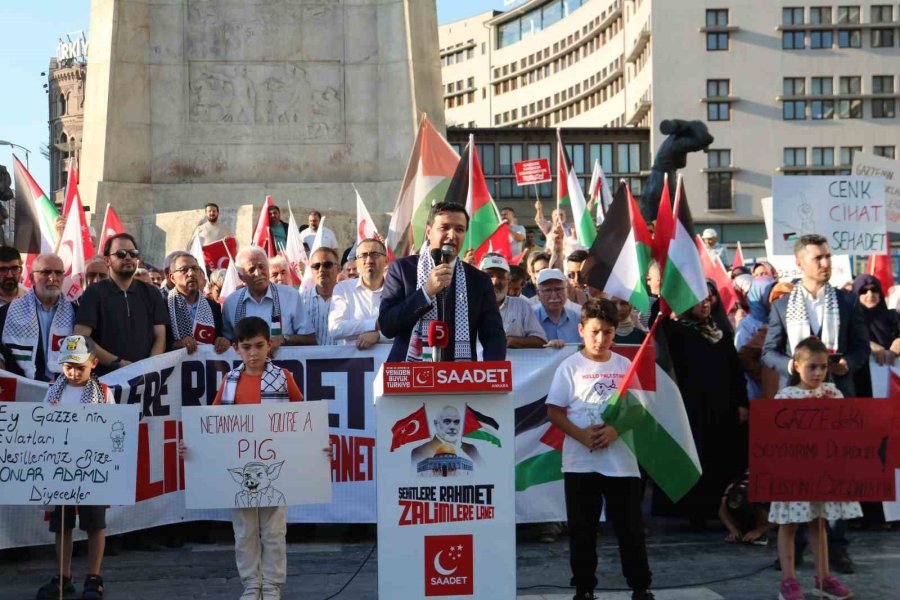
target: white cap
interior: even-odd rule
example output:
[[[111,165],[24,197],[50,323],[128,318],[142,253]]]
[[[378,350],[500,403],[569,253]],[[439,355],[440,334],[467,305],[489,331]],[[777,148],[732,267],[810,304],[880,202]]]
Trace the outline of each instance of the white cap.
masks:
[[[550,281],[557,280],[565,282],[567,279],[565,275],[558,269],[545,269],[540,271],[538,275],[537,284],[540,285],[545,282]]]
[[[510,270],[509,266],[506,260],[503,256],[493,255],[484,255],[480,264],[480,270],[485,271],[491,268],[497,268],[509,272]]]
[[[706,228],[703,232],[701,237],[702,239],[717,238],[718,236],[716,231],[712,228]]]
[[[80,335],[73,335],[67,337],[62,341],[58,360],[59,364],[67,363],[74,364],[85,364],[92,358],[92,354],[84,337]]]

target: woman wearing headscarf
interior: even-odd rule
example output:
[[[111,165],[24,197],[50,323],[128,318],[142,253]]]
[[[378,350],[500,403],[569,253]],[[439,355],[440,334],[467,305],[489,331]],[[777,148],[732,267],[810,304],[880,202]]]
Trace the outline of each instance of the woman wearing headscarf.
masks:
[[[768,325],[770,306],[769,296],[777,281],[767,275],[753,278],[747,294],[748,314],[737,326],[734,343],[745,374],[749,399],[774,396],[778,389],[778,376],[776,372],[761,363],[761,353]]]
[[[740,322],[749,312],[749,306],[747,300],[747,296],[753,277],[748,274],[742,274],[732,278],[733,287],[737,296],[737,302],[734,307],[733,312],[728,316],[735,329]]]
[[[707,519],[716,517],[722,492],[732,479],[743,473],[747,465],[747,444],[745,423],[749,414],[745,381],[730,332],[723,331],[722,327],[728,325],[719,301],[720,319],[714,318],[712,302],[716,297],[711,291],[710,296],[675,319],[665,319],[660,324],[668,340],[671,360],[693,434],[703,473],[698,483],[674,507],[676,512],[688,518],[695,528],[703,528]],[[654,513],[665,514],[673,512],[671,504],[663,493],[654,493]]]
[[[852,290],[863,310],[870,339],[871,356],[879,365],[892,364],[900,351],[900,314],[887,308],[883,291],[879,280],[871,275],[860,275],[854,280]],[[854,381],[857,393],[861,397],[872,397],[872,387],[868,369],[859,369],[856,374]]]

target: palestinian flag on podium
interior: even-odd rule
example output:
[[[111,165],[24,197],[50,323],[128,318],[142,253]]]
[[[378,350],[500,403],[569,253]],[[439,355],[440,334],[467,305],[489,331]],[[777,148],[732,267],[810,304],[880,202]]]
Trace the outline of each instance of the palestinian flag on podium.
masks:
[[[657,319],[638,351],[615,394],[603,414],[604,422],[614,427],[619,433],[622,440],[661,490],[674,502],[680,500],[698,481],[702,473],[702,469],[681,395],[671,370],[665,336],[658,326],[661,320]]]
[[[581,182],[578,178],[566,152],[560,136],[560,130],[557,129],[558,154],[557,167],[557,194],[559,206],[570,205],[578,241],[587,248],[591,247],[597,237],[597,230],[592,217],[588,210],[584,196]]]
[[[15,221],[13,246],[24,254],[36,254],[53,252],[59,240],[55,225],[59,212],[18,158],[13,154],[15,189]]]
[[[645,282],[652,244],[649,231],[626,184],[622,183],[619,188],[593,243],[590,247],[588,256],[583,267],[588,285],[609,295],[618,297],[628,301],[641,312],[649,315],[650,303]]]
[[[531,487],[562,480],[562,453],[564,433],[548,421],[546,414],[546,395],[535,401],[515,409],[516,445],[515,488],[518,493]]]
[[[498,432],[499,426],[496,420],[475,410],[467,404],[463,432],[463,438],[483,440],[491,443],[501,448],[501,443]]]
[[[498,252],[510,260],[511,256],[508,228],[500,222],[499,213],[488,190],[474,141],[474,136],[470,135],[469,141],[462,154],[444,200],[464,206],[470,218],[469,226],[461,251],[463,253],[470,249],[475,249],[475,266],[479,264],[483,255],[489,251]]]
[[[666,255],[666,262],[662,273],[661,294],[676,315],[685,312],[707,297],[709,292],[697,248],[694,241],[693,224],[683,186],[683,181],[679,175],[674,212],[674,221]]]

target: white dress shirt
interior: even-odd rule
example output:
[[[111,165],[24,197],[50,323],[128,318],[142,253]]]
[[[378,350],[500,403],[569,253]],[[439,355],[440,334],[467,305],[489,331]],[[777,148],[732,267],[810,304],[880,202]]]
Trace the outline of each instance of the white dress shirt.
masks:
[[[823,286],[815,297],[800,284],[799,285],[806,307],[811,335],[819,336],[821,327],[824,320],[826,305],[825,287]]]
[[[319,295],[317,287],[313,286],[300,294],[301,304],[301,320],[298,333],[302,335],[316,335],[317,345],[337,345],[329,330],[329,314],[333,305],[333,295],[326,300]]]
[[[360,334],[375,331],[382,296],[383,286],[373,291],[366,287],[361,277],[345,280],[338,283],[333,291],[331,311],[328,318],[328,329],[336,344],[341,345],[353,343]],[[379,342],[385,342],[390,341],[381,334]]]
[[[272,292],[273,287],[277,289],[281,312],[281,323],[282,335],[293,335],[304,333],[300,329],[303,318],[300,297],[296,290],[289,286],[274,283],[269,285],[264,297],[259,301],[255,300],[249,292],[245,295],[245,317],[255,316],[261,318],[267,322],[271,329],[274,304]],[[234,324],[234,318],[241,292],[240,288],[227,296],[223,308],[223,336],[230,340],[233,340]]]
[[[324,247],[336,249],[338,245],[336,237],[333,231],[327,227],[320,225],[320,228],[323,229],[322,236],[322,244]],[[301,241],[311,250],[317,231],[310,228],[308,228],[301,232]]]

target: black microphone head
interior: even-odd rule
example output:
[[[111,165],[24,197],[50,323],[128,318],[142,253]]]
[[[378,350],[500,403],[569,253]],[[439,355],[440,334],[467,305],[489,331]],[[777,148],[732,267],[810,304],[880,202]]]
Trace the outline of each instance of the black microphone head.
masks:
[[[433,248],[430,250],[431,258],[435,264],[442,264],[443,261],[442,250],[438,248]]]
[[[449,262],[455,251],[455,247],[449,244],[444,244],[441,249],[441,252],[444,257],[444,262]]]

